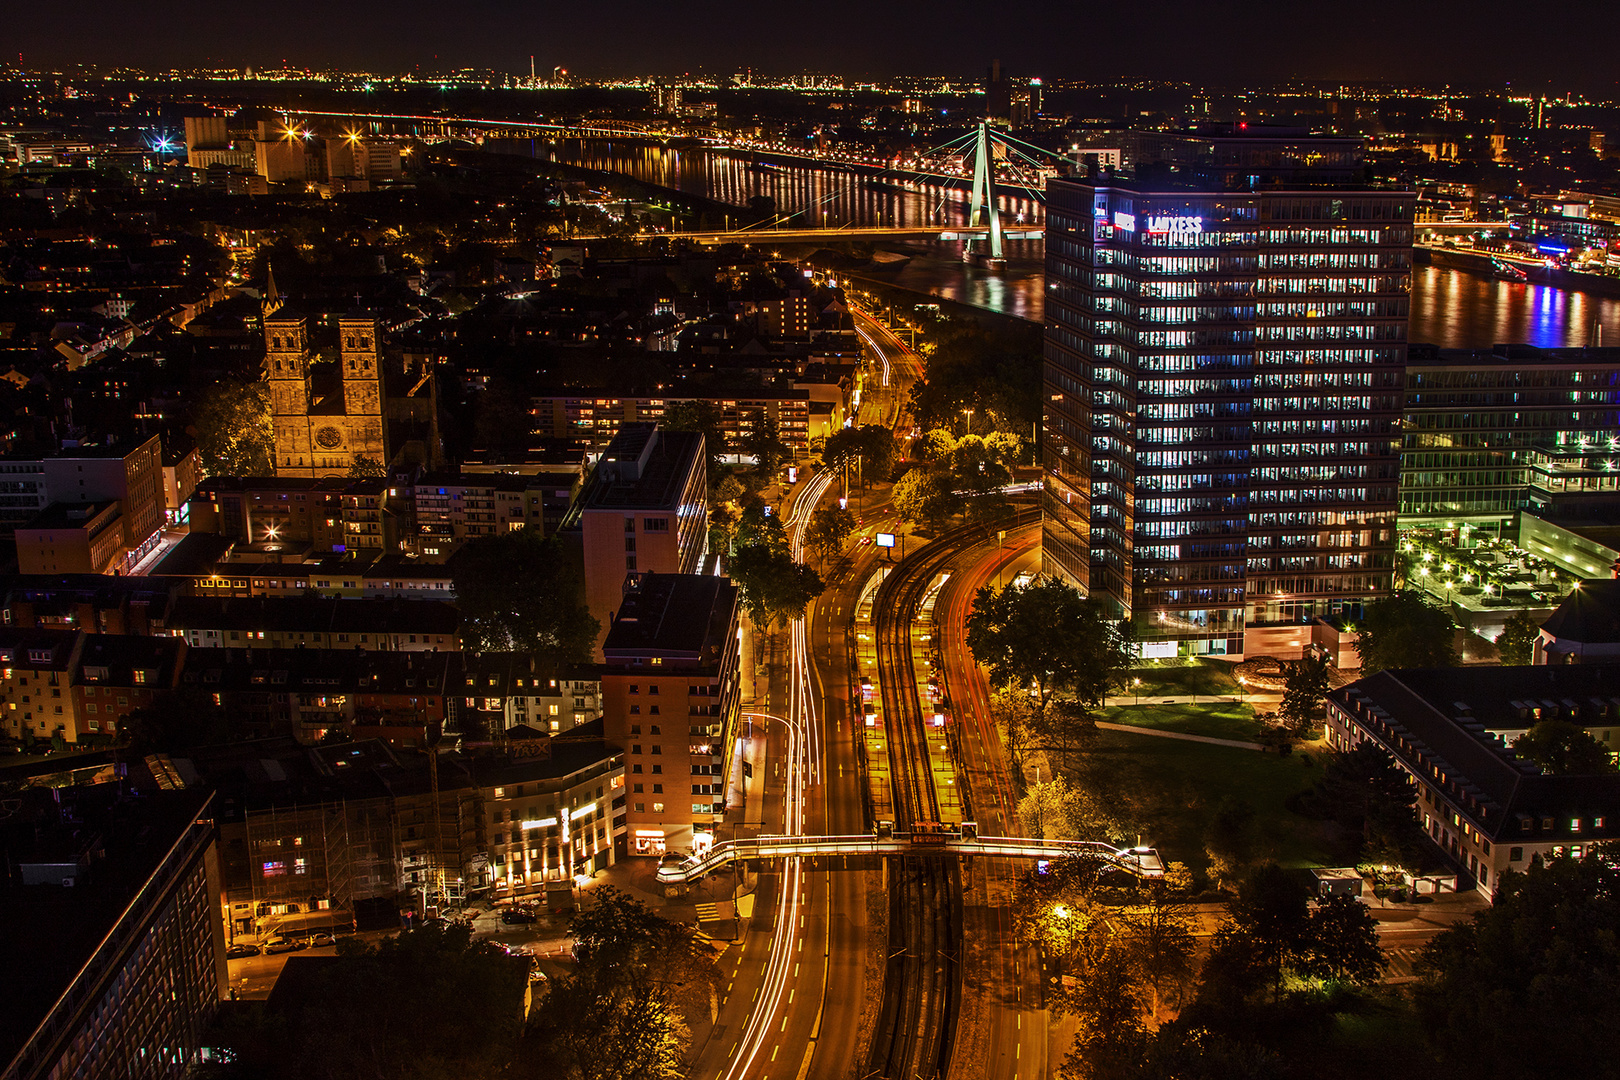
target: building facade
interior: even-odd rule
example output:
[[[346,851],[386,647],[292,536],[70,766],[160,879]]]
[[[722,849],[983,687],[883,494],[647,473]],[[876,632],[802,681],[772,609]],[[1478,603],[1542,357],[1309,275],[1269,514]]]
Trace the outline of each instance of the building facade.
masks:
[[[335,380],[330,372],[317,370],[322,358],[312,346],[307,319],[280,315],[264,320],[267,343],[266,368],[270,391],[277,476],[345,476],[361,456],[387,466],[392,459],[385,441],[381,324],[369,317],[339,319],[338,330],[340,345]]]
[[[629,855],[652,855],[699,848],[713,841],[716,827],[724,818],[740,710],[739,602],[737,589],[727,579],[713,576],[646,574],[634,578],[605,644],[602,683],[604,733],[609,743],[625,751]]]
[[[1230,135],[1145,138],[1134,175],[1097,171],[1084,181],[1052,180],[1048,192],[1043,468],[1043,568],[1111,601],[1135,622],[1144,655],[1300,653],[1313,617],[1351,610],[1392,590],[1400,415],[1411,262],[1413,193],[1354,187],[1360,150],[1354,140]]]
[[[221,886],[211,799],[188,793],[155,793],[134,804],[82,808],[80,829],[98,828],[109,856],[87,867],[70,851],[65,864],[49,851],[29,856],[7,843],[24,885],[5,889],[10,924],[5,952],[16,973],[26,972],[38,989],[25,1010],[8,1010],[8,1027],[16,1034],[3,1042],[3,1080],[46,1080],[63,1077],[103,1080],[133,1076],[178,1080],[193,1073],[203,1058],[203,1040],[228,986],[218,901]],[[80,803],[97,802],[104,793],[75,793]]]
[[[1620,664],[1595,664],[1560,667],[1537,666],[1385,671],[1329,693],[1327,709],[1327,740],[1335,749],[1346,750],[1368,741],[1384,749],[1414,783],[1418,820],[1438,849],[1488,897],[1494,896],[1507,870],[1524,871],[1534,862],[1567,856],[1576,858],[1620,833],[1620,774],[1556,775],[1513,753],[1511,742],[1541,720],[1562,720],[1583,727],[1604,746],[1620,749]]]
[[[689,574],[696,572],[707,543],[707,477],[703,435],[693,432],[668,431],[653,424],[625,425],[609,444],[579,499],[587,606],[600,623],[599,647],[608,634],[625,593],[626,576],[640,573]]]
[[[1403,422],[1400,515],[1402,525],[1464,527],[1500,535],[1521,509],[1560,518],[1610,513],[1620,505],[1620,475],[1612,468],[1620,450],[1620,348],[1544,349],[1528,345],[1498,345],[1489,350],[1447,350],[1414,345],[1408,356]]]

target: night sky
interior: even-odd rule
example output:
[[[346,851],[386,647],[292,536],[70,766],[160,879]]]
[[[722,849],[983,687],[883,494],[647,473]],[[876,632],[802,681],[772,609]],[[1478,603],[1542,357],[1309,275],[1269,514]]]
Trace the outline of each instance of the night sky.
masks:
[[[198,64],[364,68],[379,71],[477,66],[526,72],[530,52],[543,70],[558,64],[586,77],[652,73],[815,70],[881,77],[898,73],[978,75],[993,56],[1015,74],[1109,79],[1124,75],[1233,84],[1296,76],[1318,79],[1380,79],[1580,90],[1608,97],[1620,96],[1620,0],[1582,0],[1546,5],[1495,0],[1134,0],[1115,3],[1048,0],[823,0],[811,4],[770,0],[533,0],[213,0],[32,0],[8,6],[2,49],[25,64],[118,63],[149,67]]]

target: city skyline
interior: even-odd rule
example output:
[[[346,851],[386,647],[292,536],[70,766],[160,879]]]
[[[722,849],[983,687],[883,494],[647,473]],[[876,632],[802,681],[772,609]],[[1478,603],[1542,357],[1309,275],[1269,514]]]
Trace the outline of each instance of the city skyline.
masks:
[[[13,14],[8,55],[24,66],[81,63],[141,66],[277,66],[395,70],[472,67],[520,71],[532,54],[542,71],[560,67],[596,79],[646,73],[823,70],[876,78],[956,72],[975,78],[997,56],[1011,72],[1052,77],[1185,79],[1212,82],[1298,79],[1512,85],[1527,90],[1610,92],[1620,84],[1614,64],[1571,62],[1570,20],[1525,21],[1518,7],[1501,0],[1464,5],[1438,0],[1415,4],[1324,5],[1276,19],[1267,4],[1241,4],[1212,25],[1205,8],[1183,0],[1112,9],[1071,10],[1039,0],[1017,0],[998,6],[991,21],[977,6],[959,3],[929,6],[832,4],[807,23],[796,13],[719,0],[698,13],[641,0],[621,4],[612,35],[585,8],[529,9],[505,0],[479,0],[450,26],[435,26],[436,10],[416,0],[397,5],[292,3],[273,9],[238,8],[197,18],[191,6],[169,0],[135,7],[91,0],[69,7],[38,6]],[[1587,3],[1581,36],[1596,41],[1620,29],[1620,11]],[[1501,26],[1513,25],[1512,48],[1503,47]],[[319,24],[319,35],[295,29]]]

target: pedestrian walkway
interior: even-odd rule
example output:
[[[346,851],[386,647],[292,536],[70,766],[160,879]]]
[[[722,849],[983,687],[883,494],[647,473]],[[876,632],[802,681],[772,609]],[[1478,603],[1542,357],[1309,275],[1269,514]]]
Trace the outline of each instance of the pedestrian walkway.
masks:
[[[1098,721],[1096,727],[1103,730],[1117,731],[1170,739],[1263,752],[1268,749],[1261,743],[1217,738],[1132,725],[1119,724]]]

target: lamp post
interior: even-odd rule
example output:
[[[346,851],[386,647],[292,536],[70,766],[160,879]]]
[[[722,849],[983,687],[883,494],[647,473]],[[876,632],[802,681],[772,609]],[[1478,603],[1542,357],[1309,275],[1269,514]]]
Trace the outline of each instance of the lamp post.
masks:
[[[1244,703],[1246,687],[1246,678],[1240,676],[1238,679],[1240,698],[1240,705]]]
[[[1140,702],[1140,691],[1141,681],[1140,677],[1133,677],[1132,681],[1133,691],[1135,695],[1135,704],[1139,706]]]

